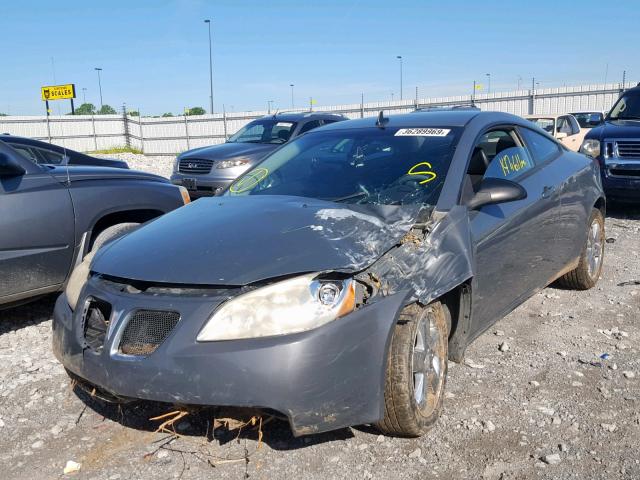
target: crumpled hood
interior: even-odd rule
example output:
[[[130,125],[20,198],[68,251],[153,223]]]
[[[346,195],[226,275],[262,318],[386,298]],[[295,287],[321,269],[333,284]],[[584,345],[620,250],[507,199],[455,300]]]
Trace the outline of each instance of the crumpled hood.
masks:
[[[612,121],[607,121],[602,125],[592,128],[584,138],[591,139],[596,139],[600,140],[611,139],[640,138],[640,121],[624,120],[616,120]]]
[[[180,155],[180,158],[201,158],[213,160],[220,160],[233,159],[239,157],[246,158],[250,160],[256,160],[263,157],[281,145],[277,144],[240,143],[239,143],[226,143],[190,150]]]
[[[165,215],[102,249],[95,257],[91,268],[94,272],[127,279],[162,283],[204,285],[242,285],[290,274],[330,270],[359,271],[371,264],[399,241],[413,225],[420,206],[370,206],[346,205],[298,197],[265,195],[255,196],[205,198]]]

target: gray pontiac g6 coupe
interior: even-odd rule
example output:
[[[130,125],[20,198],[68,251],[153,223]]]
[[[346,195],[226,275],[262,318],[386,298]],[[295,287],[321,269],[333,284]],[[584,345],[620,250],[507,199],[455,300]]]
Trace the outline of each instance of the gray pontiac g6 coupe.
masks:
[[[288,421],[295,436],[361,424],[373,424],[389,435],[420,436],[436,422],[443,403],[448,361],[462,361],[466,346],[501,318],[550,283],[585,291],[595,285],[602,269],[605,201],[597,162],[569,150],[527,120],[509,114],[460,110],[425,112],[340,122],[314,130],[282,146],[233,182],[222,196],[198,200],[110,243],[78,266],[55,307],[53,346],[56,355],[79,385],[112,402],[142,399],[180,404],[255,407],[278,411]]]

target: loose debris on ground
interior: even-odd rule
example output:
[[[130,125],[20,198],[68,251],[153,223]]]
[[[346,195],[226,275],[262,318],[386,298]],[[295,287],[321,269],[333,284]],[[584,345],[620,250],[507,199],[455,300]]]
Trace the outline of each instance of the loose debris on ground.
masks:
[[[293,438],[286,422],[259,412],[211,409],[190,410],[180,406],[143,402],[117,406],[106,405],[77,388],[70,389],[67,375],[51,354],[51,314],[55,297],[49,297],[27,305],[0,312],[0,460],[2,478],[27,479],[77,478],[114,480],[137,479],[233,479],[348,478],[591,479],[640,479],[640,288],[640,209],[620,208],[610,212],[607,221],[607,247],[603,277],[597,287],[587,293],[547,288],[495,325],[468,349],[464,363],[450,365],[444,414],[431,433],[420,439],[386,438],[370,426],[361,426],[313,436]],[[167,165],[170,174],[171,159],[162,157]]]

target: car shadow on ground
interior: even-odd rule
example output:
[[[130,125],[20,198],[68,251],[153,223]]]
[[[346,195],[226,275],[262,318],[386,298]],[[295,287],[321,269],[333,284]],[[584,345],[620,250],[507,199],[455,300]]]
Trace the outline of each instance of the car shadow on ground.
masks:
[[[21,329],[31,325],[35,325],[51,320],[57,295],[48,295],[37,300],[24,304],[13,306],[8,308],[0,309],[0,335]]]
[[[294,450],[328,442],[346,440],[354,437],[353,431],[349,427],[329,432],[310,435],[302,437],[295,437],[290,429],[288,421],[277,417],[266,411],[226,407],[180,407],[165,403],[146,401],[136,401],[125,404],[114,404],[98,399],[77,385],[73,390],[77,397],[89,408],[98,414],[123,426],[144,432],[155,432],[167,417],[159,420],[150,419],[178,411],[189,411],[188,415],[165,428],[164,433],[175,433],[184,437],[198,437],[222,446],[240,440],[250,440],[257,444],[261,441],[274,450]],[[220,426],[226,421],[230,421],[230,427]],[[254,425],[250,421],[253,416],[256,420]],[[241,428],[236,428],[242,423],[247,424]]]
[[[613,202],[609,202],[607,206],[606,218],[610,219],[633,220],[640,220],[640,204],[629,204]]]

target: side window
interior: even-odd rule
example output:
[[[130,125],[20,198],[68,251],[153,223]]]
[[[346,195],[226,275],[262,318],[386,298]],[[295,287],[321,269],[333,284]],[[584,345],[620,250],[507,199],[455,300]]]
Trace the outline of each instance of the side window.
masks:
[[[536,132],[526,128],[521,128],[520,132],[536,164],[541,164],[557,156],[560,152],[560,148],[558,144],[551,140]]]
[[[499,178],[511,180],[515,180],[527,172],[534,168],[534,164],[526,149],[520,146],[513,146],[500,151],[490,163],[483,178]]]
[[[568,118],[571,126],[571,134],[574,135],[579,133],[580,131],[580,127],[577,121],[574,116],[570,116],[566,118]]]
[[[310,121],[303,125],[298,133],[298,135],[300,135],[304,133],[320,126],[322,121],[318,120],[312,120],[314,121]]]
[[[40,155],[44,158],[44,163],[49,164],[55,165],[59,165],[64,163],[64,155],[60,153],[54,151],[37,148],[39,149],[36,149]]]
[[[559,117],[556,129],[557,127],[557,132],[560,133],[566,133],[567,135],[571,135],[572,133],[572,128],[570,123],[568,119],[568,117]]]
[[[13,148],[22,156],[26,159],[35,163],[40,163],[38,158],[36,154],[27,146],[19,144],[14,144],[8,143]]]

